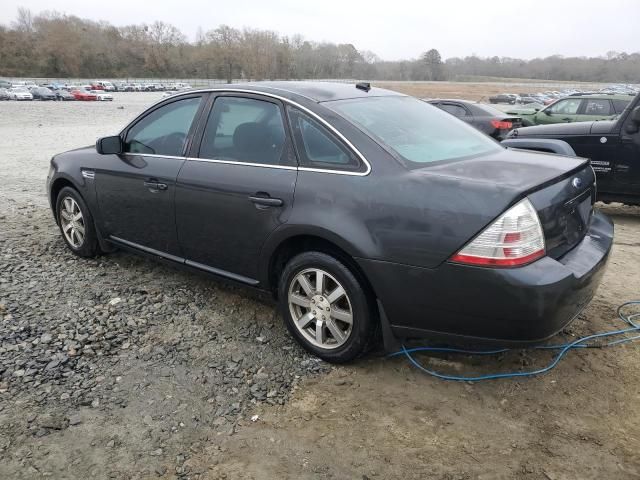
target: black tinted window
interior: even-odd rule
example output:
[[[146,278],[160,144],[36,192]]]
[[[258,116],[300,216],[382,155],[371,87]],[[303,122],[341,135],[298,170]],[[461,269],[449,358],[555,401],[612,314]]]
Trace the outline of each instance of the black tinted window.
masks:
[[[154,111],[135,124],[128,132],[125,143],[125,152],[147,154],[152,154],[172,156],[182,156],[187,136],[202,98],[198,97],[175,101]]]
[[[279,106],[271,102],[247,98],[229,97],[221,97],[216,99],[208,120],[200,150],[200,158],[236,161],[263,164],[281,164],[286,137],[282,115]]]
[[[296,148],[300,157],[301,165],[317,168],[338,169],[346,169],[350,170],[357,169],[360,165],[357,159],[345,146],[313,118],[297,109],[289,107],[288,111],[293,131]]]
[[[467,113],[464,107],[457,105],[444,103],[439,105],[440,108],[445,111],[452,114],[457,117],[463,117],[467,115]]]
[[[631,96],[629,101],[623,100],[612,100],[615,111],[618,114],[623,112],[624,110],[629,104],[632,98]]]

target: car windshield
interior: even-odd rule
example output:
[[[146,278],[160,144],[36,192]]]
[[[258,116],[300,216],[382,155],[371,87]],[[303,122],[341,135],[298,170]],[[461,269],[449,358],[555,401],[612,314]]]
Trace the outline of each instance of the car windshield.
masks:
[[[497,143],[464,122],[433,106],[412,97],[395,96],[391,97],[375,97],[334,101],[324,104],[359,126],[363,131],[391,149],[407,162],[407,167],[418,168],[427,163],[480,155],[498,151],[502,148]]]

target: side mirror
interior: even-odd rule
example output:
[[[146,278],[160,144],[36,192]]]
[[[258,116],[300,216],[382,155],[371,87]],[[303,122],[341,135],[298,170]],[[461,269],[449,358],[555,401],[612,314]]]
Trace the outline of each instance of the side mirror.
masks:
[[[628,119],[624,127],[625,133],[630,134],[628,135],[633,135],[637,134],[640,130],[640,106],[633,109],[630,113]]]
[[[123,151],[123,144],[122,140],[120,136],[110,136],[108,137],[103,137],[98,139],[96,143],[96,147],[97,153],[105,155],[110,154],[121,154]]]
[[[547,109],[543,110],[542,111],[546,114],[544,115],[551,116],[551,112]]]

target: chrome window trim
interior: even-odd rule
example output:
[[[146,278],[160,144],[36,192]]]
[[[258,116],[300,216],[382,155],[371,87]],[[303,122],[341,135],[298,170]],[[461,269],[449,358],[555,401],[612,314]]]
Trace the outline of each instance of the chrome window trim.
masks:
[[[239,165],[256,167],[265,168],[270,168],[288,170],[298,170],[298,167],[293,166],[279,165],[261,164],[249,162],[215,159],[211,159],[191,157],[186,157],[186,160],[207,163],[227,164],[232,165]]]
[[[371,171],[371,165],[364,155],[343,135],[334,127],[328,122],[317,114],[306,107],[292,100],[273,93],[265,92],[257,90],[226,88],[214,88],[212,89],[205,89],[189,90],[172,96],[167,98],[173,99],[185,95],[216,92],[237,93],[260,95],[276,99],[299,109],[311,116],[327,128],[343,142],[362,161],[366,168],[364,172],[356,172],[297,166],[298,171],[303,171],[343,175],[354,176],[367,176]],[[148,154],[144,156],[151,156],[171,158],[178,158],[199,161],[211,161],[214,163],[224,163],[249,165],[282,169],[284,166],[273,165],[269,166],[261,164],[250,164],[243,162],[225,161],[221,160],[187,157],[174,157],[159,155],[150,155]],[[156,105],[167,99],[162,99],[151,106]],[[130,127],[128,125],[123,131]],[[296,167],[286,167],[287,169]]]
[[[130,156],[140,156],[156,158],[165,158],[169,159],[186,160],[187,157],[181,156],[160,155],[158,154],[137,153],[133,152],[123,152],[123,155]]]

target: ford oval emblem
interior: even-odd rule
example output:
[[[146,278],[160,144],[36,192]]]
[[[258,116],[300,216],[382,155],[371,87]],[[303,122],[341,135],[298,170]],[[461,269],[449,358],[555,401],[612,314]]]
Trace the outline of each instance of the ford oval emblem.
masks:
[[[580,188],[581,187],[583,182],[582,181],[581,179],[576,177],[576,178],[573,179],[572,182],[573,187],[578,188]]]

